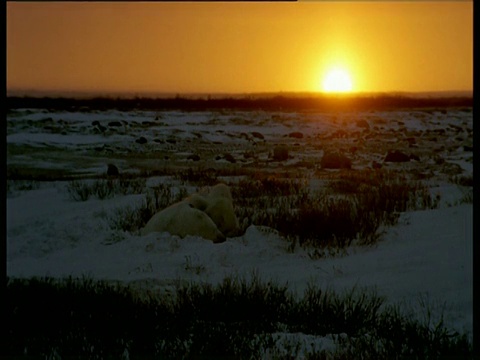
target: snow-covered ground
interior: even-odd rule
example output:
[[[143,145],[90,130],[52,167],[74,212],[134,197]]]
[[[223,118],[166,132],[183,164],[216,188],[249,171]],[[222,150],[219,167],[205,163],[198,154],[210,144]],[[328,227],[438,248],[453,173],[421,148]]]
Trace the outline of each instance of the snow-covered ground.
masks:
[[[166,233],[154,233],[144,236],[111,229],[108,219],[116,209],[141,203],[145,195],[125,195],[103,200],[92,198],[85,202],[74,201],[67,195],[67,181],[45,181],[30,190],[16,190],[12,180],[7,199],[7,275],[11,277],[49,276],[57,277],[88,275],[98,279],[117,280],[167,291],[176,281],[187,280],[218,282],[228,275],[249,275],[255,270],[261,278],[289,284],[292,290],[302,292],[309,283],[341,291],[352,287],[373,288],[389,302],[400,304],[406,309],[420,312],[425,301],[444,314],[445,325],[458,331],[471,333],[473,302],[472,204],[461,200],[468,189],[450,182],[453,176],[472,176],[472,112],[463,110],[344,113],[195,112],[121,112],[117,111],[74,113],[24,109],[7,114],[7,167],[18,174],[24,169],[36,169],[37,176],[47,169],[61,169],[84,175],[105,173],[108,163],[115,164],[121,171],[134,173],[148,169],[180,168],[246,168],[307,177],[312,186],[319,186],[316,180],[332,172],[319,168],[319,161],[325,152],[333,150],[343,151],[353,159],[353,170],[371,167],[373,161],[381,162],[384,168],[399,169],[411,174],[426,174],[432,191],[442,196],[439,209],[402,213],[398,225],[386,229],[377,245],[370,247],[351,246],[343,256],[320,258],[310,257],[308,249],[297,248],[294,252],[288,251],[288,243],[273,229],[253,225],[243,234],[218,245],[198,237],[179,238]],[[403,163],[382,163],[386,153],[392,149],[419,156],[420,160]],[[289,160],[272,162],[272,149],[281,143],[289,148]],[[187,158],[196,153],[201,160],[195,162]],[[225,157],[226,152],[236,159],[235,164]],[[290,134],[300,132],[302,136]]]

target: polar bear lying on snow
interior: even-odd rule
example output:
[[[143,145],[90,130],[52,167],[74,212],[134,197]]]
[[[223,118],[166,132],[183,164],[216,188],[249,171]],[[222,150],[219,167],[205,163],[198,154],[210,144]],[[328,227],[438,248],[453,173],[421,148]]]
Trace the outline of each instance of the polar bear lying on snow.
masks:
[[[182,201],[172,205],[155,214],[148,222],[142,230],[142,236],[152,232],[168,232],[173,235],[177,235],[183,238],[187,235],[196,235],[211,240],[215,243],[226,241],[226,236],[234,236],[238,230],[239,224],[234,212],[231,193],[227,185],[223,184],[219,184],[210,188],[202,189],[199,193],[193,194]]]

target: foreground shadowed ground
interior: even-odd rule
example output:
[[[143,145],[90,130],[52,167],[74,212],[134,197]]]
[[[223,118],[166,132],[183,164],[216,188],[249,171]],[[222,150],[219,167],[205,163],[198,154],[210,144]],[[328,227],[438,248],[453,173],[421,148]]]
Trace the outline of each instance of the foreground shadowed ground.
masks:
[[[199,358],[224,357],[233,358],[292,358],[303,355],[308,359],[383,358],[434,359],[441,358],[470,358],[473,349],[466,336],[447,329],[443,324],[443,319],[432,320],[427,307],[425,320],[419,321],[404,314],[399,307],[384,305],[384,299],[374,293],[355,289],[341,294],[309,286],[302,297],[298,297],[289,292],[287,286],[261,280],[257,275],[253,274],[250,280],[226,277],[219,285],[178,283],[173,294],[162,294],[149,291],[138,292],[131,288],[86,278],[55,280],[51,278],[7,279],[6,314],[6,337],[2,338],[1,356],[85,357],[118,358]],[[280,334],[293,334],[309,336],[317,342],[306,349],[301,336],[287,342]]]

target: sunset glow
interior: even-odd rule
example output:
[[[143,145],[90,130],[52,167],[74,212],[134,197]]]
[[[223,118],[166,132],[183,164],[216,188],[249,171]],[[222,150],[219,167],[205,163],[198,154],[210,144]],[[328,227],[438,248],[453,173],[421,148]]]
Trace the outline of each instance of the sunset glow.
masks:
[[[326,92],[348,92],[352,91],[353,87],[352,86],[352,82],[350,76],[347,71],[339,68],[336,68],[329,71],[326,76],[323,82],[323,90]]]
[[[473,90],[473,2],[318,2],[285,2],[287,3],[208,2],[7,2],[7,92],[18,89],[72,91],[106,91],[192,93],[308,92],[343,91],[364,92]],[[347,75],[326,75],[339,63]]]

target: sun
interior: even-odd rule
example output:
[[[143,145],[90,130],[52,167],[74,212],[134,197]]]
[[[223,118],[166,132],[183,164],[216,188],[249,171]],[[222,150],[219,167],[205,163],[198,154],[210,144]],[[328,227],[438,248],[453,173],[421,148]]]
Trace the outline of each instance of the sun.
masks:
[[[323,81],[322,85],[325,92],[348,92],[352,91],[352,82],[349,74],[346,70],[338,68],[334,68],[327,73]]]

